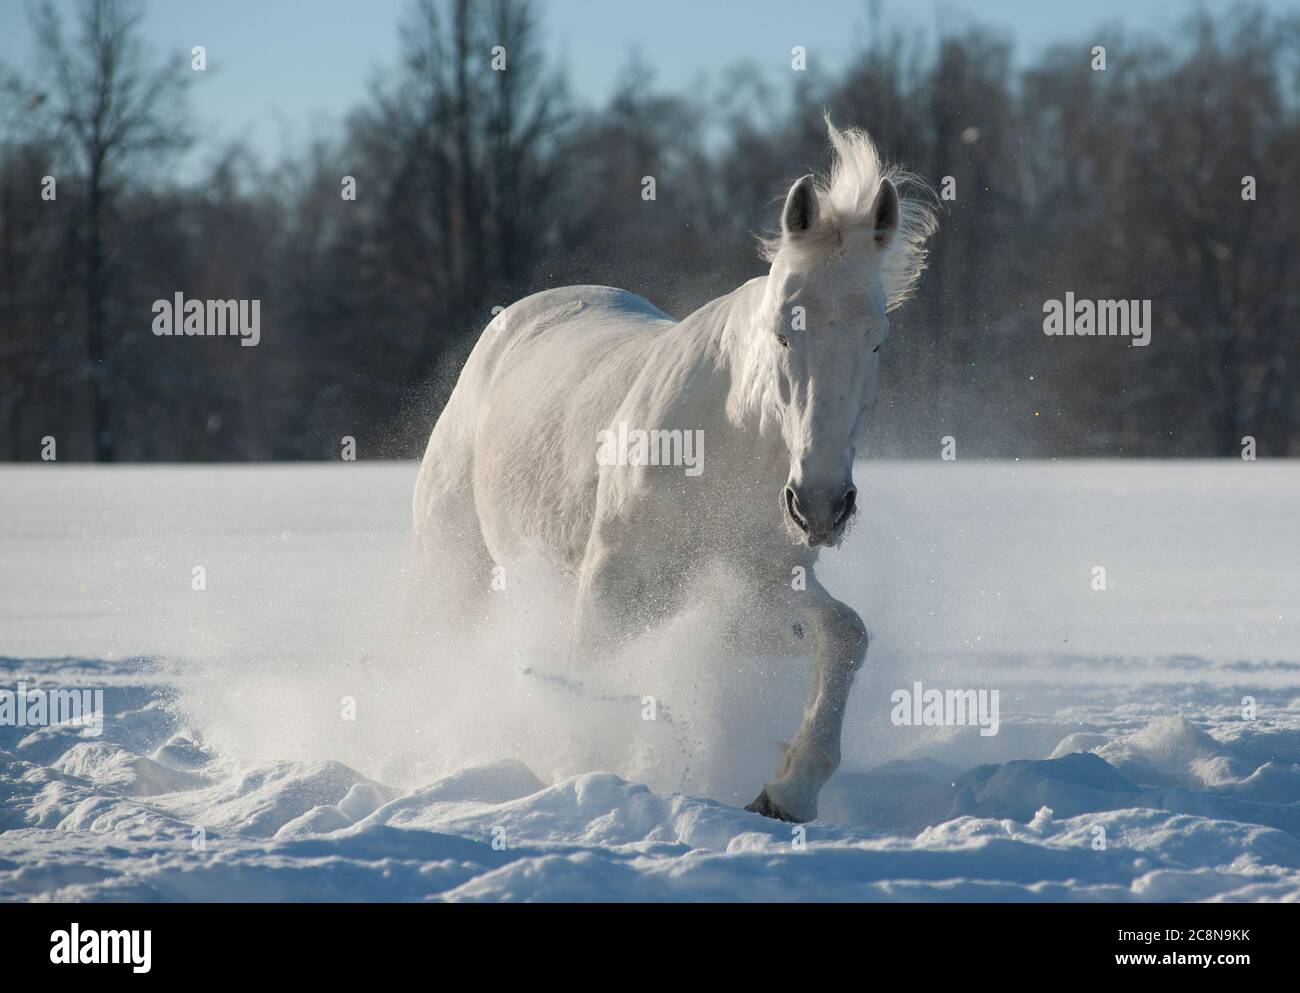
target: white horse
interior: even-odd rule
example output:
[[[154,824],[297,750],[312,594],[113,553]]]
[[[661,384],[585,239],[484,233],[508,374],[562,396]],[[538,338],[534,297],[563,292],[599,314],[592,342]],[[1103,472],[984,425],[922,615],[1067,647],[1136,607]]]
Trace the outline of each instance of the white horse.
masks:
[[[775,654],[812,656],[813,685],[801,724],[786,747],[783,766],[746,809],[793,822],[815,818],[818,792],[839,763],[842,719],[852,678],[865,659],[868,637],[861,618],[811,576],[820,548],[837,545],[855,509],[854,446],[875,392],[880,350],[890,333],[887,313],[906,299],[924,267],[925,243],[936,224],[927,203],[899,195],[912,176],[884,167],[869,136],[857,130],[839,131],[826,120],[834,161],[827,181],[804,175],[787,192],[778,235],[762,245],[771,270],[676,322],[639,296],[602,286],[572,286],[541,292],[513,304],[489,324],[468,360],[427,445],[413,498],[416,552],[453,597],[484,586],[494,566],[538,546],[575,581],[574,650],[593,659],[677,610],[690,577],[719,560],[747,579],[756,607],[746,626],[749,647]],[[693,473],[682,467],[682,440],[707,442]],[[610,443],[630,436],[639,441],[627,458],[610,458]]]

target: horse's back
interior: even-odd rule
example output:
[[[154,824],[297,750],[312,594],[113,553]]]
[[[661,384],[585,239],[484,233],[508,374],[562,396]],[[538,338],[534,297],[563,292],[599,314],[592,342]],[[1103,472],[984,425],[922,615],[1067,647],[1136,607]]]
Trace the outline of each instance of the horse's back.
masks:
[[[597,473],[595,435],[623,401],[653,351],[652,333],[672,328],[674,320],[641,296],[607,286],[571,286],[544,291],[520,300],[497,315],[482,333],[432,434],[417,485],[415,511],[417,529],[445,513],[452,502],[473,493],[473,511],[488,549],[496,556],[509,555],[523,538],[539,538],[563,563],[572,565],[581,555],[590,525]]]
[[[524,347],[542,336],[594,333],[626,335],[672,322],[672,318],[644,298],[624,290],[605,286],[583,285],[546,290],[520,300],[499,314],[489,325],[476,349],[501,352]]]
[[[531,316],[541,317],[548,316],[555,320],[590,310],[615,317],[637,318],[671,322],[671,317],[646,299],[623,289],[600,285],[576,285],[555,288],[539,292],[516,302],[500,316],[505,317],[513,312],[518,312],[520,320],[526,320]]]

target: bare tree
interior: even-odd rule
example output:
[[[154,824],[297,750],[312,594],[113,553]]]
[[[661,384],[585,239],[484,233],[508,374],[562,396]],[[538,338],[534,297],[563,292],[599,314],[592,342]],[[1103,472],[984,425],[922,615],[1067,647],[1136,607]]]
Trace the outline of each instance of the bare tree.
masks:
[[[137,33],[141,11],[138,0],[81,0],[76,15],[76,37],[69,43],[54,5],[47,0],[34,11],[43,80],[48,86],[47,104],[64,164],[74,172],[83,199],[78,239],[81,248],[87,376],[91,394],[91,419],[95,460],[110,461],[114,458],[113,420],[116,316],[112,308],[117,262],[106,236],[123,191],[137,177],[188,143],[180,99],[187,82],[179,57],[151,67]]]
[[[546,66],[540,54],[538,27],[532,6],[524,0],[472,3],[467,0],[414,0],[405,22],[403,63],[395,78],[376,89],[372,104],[352,116],[349,142],[368,166],[378,210],[370,217],[376,246],[374,284],[386,286],[388,300],[416,301],[426,313],[413,366],[424,376],[465,328],[486,320],[487,308],[507,288],[523,288],[542,253],[550,203],[559,169],[554,147],[564,119],[563,83]]]

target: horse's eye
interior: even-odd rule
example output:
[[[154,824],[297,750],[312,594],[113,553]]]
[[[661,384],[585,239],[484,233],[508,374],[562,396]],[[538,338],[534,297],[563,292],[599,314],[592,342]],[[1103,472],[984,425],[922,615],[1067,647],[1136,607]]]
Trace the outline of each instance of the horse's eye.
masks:
[[[881,346],[879,345],[878,345],[873,348],[872,353],[874,354],[879,352]]]
[[[783,348],[789,349],[789,342],[787,338],[783,335],[778,334],[777,339]]]

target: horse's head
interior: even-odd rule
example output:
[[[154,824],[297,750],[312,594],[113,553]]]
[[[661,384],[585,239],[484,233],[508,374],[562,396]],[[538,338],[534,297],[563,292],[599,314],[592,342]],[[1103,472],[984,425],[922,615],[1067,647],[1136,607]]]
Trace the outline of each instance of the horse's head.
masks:
[[[811,546],[837,544],[855,510],[857,496],[852,474],[856,439],[875,396],[881,349],[889,335],[888,312],[905,299],[923,268],[924,242],[934,228],[933,213],[922,203],[901,199],[894,180],[909,181],[908,176],[883,169],[871,140],[862,132],[837,130],[827,122],[836,159],[828,183],[818,184],[810,174],[793,183],[785,200],[780,235],[764,245],[771,263],[754,342],[756,372],[766,378],[765,401],[780,424],[790,456],[789,475],[780,495],[785,522],[795,539]]]

